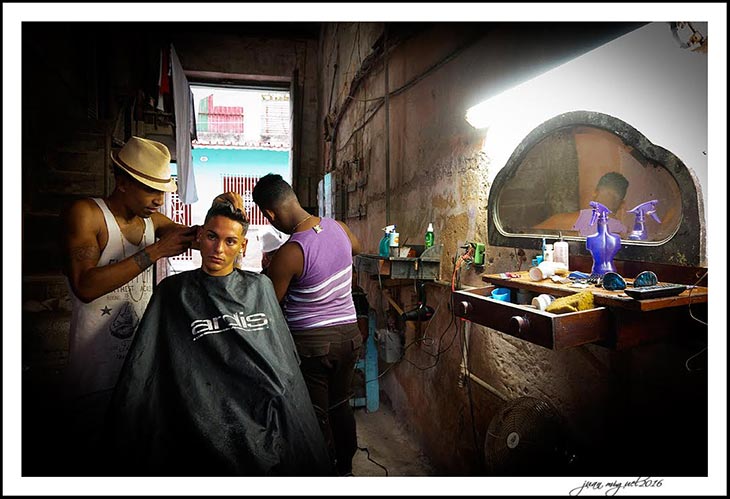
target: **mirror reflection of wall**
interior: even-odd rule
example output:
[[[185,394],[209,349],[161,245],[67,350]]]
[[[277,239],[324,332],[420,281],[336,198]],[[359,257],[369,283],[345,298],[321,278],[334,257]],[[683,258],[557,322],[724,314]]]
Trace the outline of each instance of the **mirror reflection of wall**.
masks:
[[[682,209],[680,189],[675,179],[664,167],[650,161],[620,137],[602,128],[584,125],[575,125],[554,130],[533,146],[525,155],[503,187],[497,205],[497,216],[502,229],[509,234],[540,234],[584,237],[595,232],[595,225],[589,226],[592,212],[589,202],[597,201],[611,209],[609,230],[628,240],[637,216],[627,212],[642,203],[656,199],[656,215],[662,223],[657,222],[650,216],[645,216],[646,242],[657,242],[666,240],[676,232],[681,221]]]

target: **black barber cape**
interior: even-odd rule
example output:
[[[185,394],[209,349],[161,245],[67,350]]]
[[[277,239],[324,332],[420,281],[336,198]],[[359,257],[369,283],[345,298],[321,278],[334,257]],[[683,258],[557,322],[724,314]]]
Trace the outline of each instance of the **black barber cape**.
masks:
[[[107,420],[111,454],[108,463],[113,475],[176,476],[303,476],[331,474],[326,446],[300,370],[294,343],[276,298],[272,282],[264,275],[238,270],[224,277],[212,277],[199,269],[167,277],[156,289],[140,323],[116,386]]]

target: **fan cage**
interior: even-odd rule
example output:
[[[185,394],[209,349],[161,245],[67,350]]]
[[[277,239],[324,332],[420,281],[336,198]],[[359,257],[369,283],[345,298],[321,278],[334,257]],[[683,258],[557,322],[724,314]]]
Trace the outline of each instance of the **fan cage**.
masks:
[[[563,422],[556,408],[548,401],[531,397],[521,397],[507,403],[493,417],[488,427],[484,447],[485,461],[488,473],[494,475],[517,476],[546,476],[562,474],[566,467],[566,441]]]

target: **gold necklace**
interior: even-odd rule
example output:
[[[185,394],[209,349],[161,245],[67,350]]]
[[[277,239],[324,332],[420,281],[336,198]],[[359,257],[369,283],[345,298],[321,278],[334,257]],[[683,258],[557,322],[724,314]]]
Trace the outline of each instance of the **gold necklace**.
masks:
[[[308,220],[314,216],[310,214],[311,215],[309,215],[298,223],[292,228],[292,233],[296,231],[296,230],[300,225]]]
[[[142,291],[139,298],[135,298],[131,290],[132,286],[131,281],[127,283],[127,292],[131,300],[137,303],[144,297],[146,284],[146,274],[147,270],[146,268],[142,270]],[[123,257],[126,260],[126,256],[124,236],[122,233],[121,228],[119,228],[120,237],[120,241],[122,245]],[[146,246],[146,224],[143,220],[143,230],[142,247],[145,248]]]

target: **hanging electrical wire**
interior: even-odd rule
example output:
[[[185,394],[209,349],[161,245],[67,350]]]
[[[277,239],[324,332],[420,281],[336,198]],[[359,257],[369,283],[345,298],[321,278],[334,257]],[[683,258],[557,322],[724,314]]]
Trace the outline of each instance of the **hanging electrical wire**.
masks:
[[[707,326],[708,324],[694,316],[691,306],[692,304],[692,293],[695,288],[704,278],[708,276],[708,271],[705,271],[703,275],[698,278],[694,285],[689,288],[688,303],[688,309],[690,317],[701,324]],[[694,354],[685,361],[685,366],[686,370],[690,372],[694,372],[704,370],[700,368],[691,368],[690,365],[691,361],[693,360],[703,353],[707,351],[707,345],[698,352]]]
[[[458,258],[454,264],[454,270],[452,274],[451,287],[452,292],[457,289],[457,273],[459,273],[461,266],[464,262],[471,261],[474,253],[474,247],[469,244],[469,248]]]
[[[389,473],[387,468],[371,458],[369,450],[367,447],[359,447],[358,445],[358,450],[366,452],[367,456],[367,459],[375,464],[381,468],[385,471],[385,477],[389,476]]]
[[[333,145],[333,152],[341,152],[348,145],[355,133],[362,129],[375,115],[385,102],[385,95],[369,99],[355,99],[356,90],[366,75],[377,66],[374,62],[380,62],[384,60],[386,54],[382,46],[378,46],[370,55],[363,59],[361,67],[351,85],[350,91],[336,117],[333,121],[333,135],[336,136],[337,129],[349,102],[356,101],[366,102],[371,101],[377,102],[375,107],[363,123],[355,127],[340,149]],[[463,51],[484,37],[484,33],[480,32],[469,38],[447,55],[401,86],[388,92],[388,97],[393,97],[407,90],[452,60]],[[389,45],[387,52],[391,52],[398,44]]]
[[[451,318],[449,323],[443,331],[438,341],[439,348],[435,354],[428,352],[423,352],[435,359],[434,364],[424,367],[416,364],[405,357],[407,350],[412,346],[420,342],[426,343],[426,340],[430,340],[429,345],[433,345],[433,339],[426,337],[426,333],[428,326],[421,337],[413,340],[403,348],[400,358],[375,378],[365,383],[375,381],[383,376],[402,361],[407,362],[417,369],[424,371],[435,368],[442,355],[452,347],[459,332],[459,324],[457,323],[449,343],[445,348],[441,348],[444,336],[456,321],[456,317],[453,304],[453,295],[452,293],[449,303],[450,316]],[[452,276],[452,291],[454,291],[457,280],[456,276],[460,269],[463,262],[470,261],[473,255],[473,248],[471,245],[463,254],[454,261],[454,270]],[[434,313],[434,317],[430,320],[434,320],[440,308],[440,304]]]
[[[471,424],[473,443],[475,452],[479,458],[481,467],[479,469],[486,469],[484,461],[484,457],[478,442],[475,419],[473,399],[471,389],[471,381],[470,376],[465,376],[465,383],[467,390],[467,395],[469,406],[471,420]],[[463,351],[465,365],[468,365],[469,348],[466,336],[466,328],[464,327],[460,336],[460,340],[462,341],[462,353]]]
[[[707,323],[699,319],[693,315],[691,307],[692,303],[692,293],[696,286],[698,286],[701,281],[708,275],[708,271],[705,271],[703,275],[695,282],[693,286],[691,286],[689,290],[688,301],[688,308],[690,317],[696,321],[706,326],[707,326]]]
[[[377,380],[383,376],[393,368],[404,361],[412,365],[417,369],[424,371],[434,368],[438,364],[441,355],[450,349],[456,336],[457,330],[455,332],[446,348],[440,349],[434,354],[430,352],[423,352],[426,354],[436,359],[432,365],[425,367],[419,366],[414,363],[405,357],[406,352],[411,346],[424,340],[423,336],[412,341],[404,347],[400,357],[375,378],[365,382],[367,383],[372,382]],[[441,345],[444,337],[454,323],[454,314],[451,315],[451,320],[442,333],[438,340],[438,344]],[[434,312],[434,317],[430,320],[434,320],[440,307]],[[428,340],[433,338],[424,338]],[[433,343],[432,340],[429,345]]]

